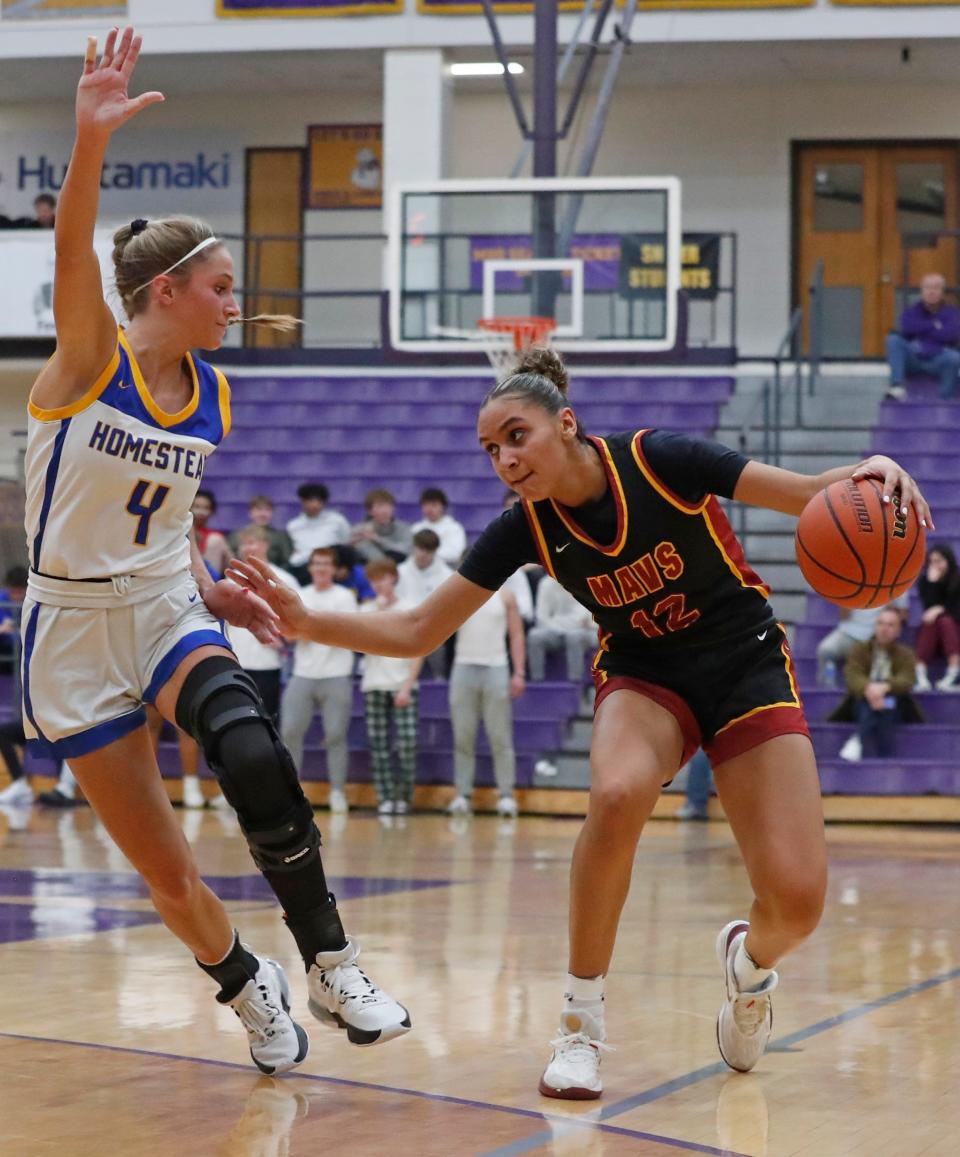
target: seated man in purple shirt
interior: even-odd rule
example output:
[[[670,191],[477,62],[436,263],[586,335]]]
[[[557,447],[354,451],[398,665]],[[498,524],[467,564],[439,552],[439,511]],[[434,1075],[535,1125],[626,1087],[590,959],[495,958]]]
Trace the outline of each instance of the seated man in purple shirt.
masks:
[[[929,273],[923,279],[921,285],[921,300],[903,310],[900,321],[900,332],[888,334],[886,341],[886,353],[891,372],[891,383],[886,396],[901,400],[906,397],[905,380],[909,373],[927,374],[939,378],[939,393],[942,398],[951,398],[957,390],[960,362],[960,309],[944,302],[945,279],[941,274]]]

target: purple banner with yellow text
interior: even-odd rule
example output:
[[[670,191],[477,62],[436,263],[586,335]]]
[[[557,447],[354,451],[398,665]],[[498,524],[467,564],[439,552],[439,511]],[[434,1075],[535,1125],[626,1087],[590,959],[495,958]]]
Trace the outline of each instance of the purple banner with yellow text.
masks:
[[[274,18],[358,15],[377,15],[401,13],[405,6],[405,0],[217,0],[217,15],[221,17]]]

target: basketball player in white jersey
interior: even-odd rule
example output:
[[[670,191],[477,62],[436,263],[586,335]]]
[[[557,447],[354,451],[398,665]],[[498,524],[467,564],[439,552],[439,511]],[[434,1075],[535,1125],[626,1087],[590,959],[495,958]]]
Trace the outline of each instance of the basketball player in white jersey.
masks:
[[[137,220],[115,233],[116,285],[129,321],[120,331],[105,299],[93,239],[104,155],[114,130],[163,96],[151,91],[131,100],[127,91],[142,42],[129,29],[110,31],[98,65],[94,39],[89,40],[76,102],[77,135],[57,214],[54,304],[58,348],[30,392],[26,527],[32,567],[23,615],[25,732],[55,754],[69,759],[84,793],[112,837],[146,882],[158,914],[220,987],[217,999],[235,1009],[247,1032],[252,1059],[264,1073],[282,1073],[303,1061],[309,1048],[306,1033],[289,1015],[290,984],[279,965],[242,945],[219,899],[203,883],[163,786],[147,732],[143,703],[149,703],[199,742],[238,818],[255,862],[276,893],[306,966],[310,1010],[321,1020],[346,1029],[351,1042],[369,1046],[410,1030],[408,1012],[371,982],[357,966],[357,944],[346,937],[323,872],[318,831],[290,760],[249,676],[240,671],[218,620],[251,629],[264,641],[275,637],[273,612],[229,582],[213,583],[191,538],[191,507],[207,456],[230,430],[229,388],[223,375],[190,354],[190,348],[217,349],[237,315],[231,256],[206,225],[193,219]]]

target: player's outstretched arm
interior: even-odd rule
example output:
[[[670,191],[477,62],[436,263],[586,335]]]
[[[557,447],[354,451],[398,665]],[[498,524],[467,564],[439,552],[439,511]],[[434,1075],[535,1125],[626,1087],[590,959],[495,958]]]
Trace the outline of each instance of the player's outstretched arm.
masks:
[[[755,461],[748,462],[741,474],[733,496],[737,501],[798,516],[813,496],[833,483],[844,479],[873,477],[883,482],[884,501],[891,501],[894,494],[899,491],[902,512],[906,517],[911,509],[922,524],[932,529],[934,525],[930,509],[918,485],[905,469],[887,456],[875,455],[856,464],[834,468],[815,476],[796,473]]]
[[[56,250],[53,305],[57,339],[57,352],[36,383],[31,398],[40,408],[53,409],[71,404],[82,396],[108,364],[116,344],[116,322],[105,300],[99,263],[92,244],[99,203],[101,170],[112,133],[144,108],[165,98],[158,92],[148,92],[131,99],[128,90],[142,42],[129,26],[120,37],[117,28],[110,31],[98,63],[96,38],[89,38],[76,97],[76,139],[58,203],[55,228]]]
[[[397,657],[415,657],[430,654],[448,638],[494,594],[457,574],[452,575],[422,604],[409,610],[372,612],[361,615],[308,611],[297,593],[278,583],[262,560],[252,559],[245,562],[232,559],[226,576],[264,600],[277,613],[281,632],[288,637],[306,639],[351,650]]]

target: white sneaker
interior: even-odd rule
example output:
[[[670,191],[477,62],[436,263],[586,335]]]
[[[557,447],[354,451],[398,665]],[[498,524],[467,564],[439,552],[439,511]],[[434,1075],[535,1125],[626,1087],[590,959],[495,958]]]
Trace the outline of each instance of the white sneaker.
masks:
[[[539,777],[546,778],[554,778],[558,773],[558,768],[553,762],[545,758],[537,761],[534,766],[534,774]]]
[[[470,802],[464,795],[456,795],[447,806],[446,811],[448,815],[465,815],[470,814],[472,810]]]
[[[394,803],[394,813],[397,815],[407,815],[410,811],[410,804],[405,800],[396,800]]]
[[[566,1013],[561,1018],[560,1035],[550,1042],[554,1051],[539,1083],[539,1092],[545,1096],[558,1099],[587,1100],[600,1098],[602,1091],[602,1082],[600,1076],[601,1051],[612,1051],[608,1045],[590,1036],[579,1017],[571,1024]],[[573,1032],[563,1030],[570,1028],[578,1028]]]
[[[849,762],[858,762],[862,759],[863,751],[861,738],[855,734],[848,738],[839,751],[839,758]]]
[[[409,1031],[411,1027],[410,1016],[406,1009],[380,989],[356,964],[360,949],[355,941],[348,940],[347,945],[339,951],[319,953],[307,976],[310,1011],[318,1020],[346,1029],[349,1040],[356,1045],[367,1046],[388,1041]]]
[[[771,995],[778,984],[778,973],[772,972],[757,991],[739,992],[734,969],[736,954],[746,935],[750,923],[739,919],[730,923],[721,930],[716,941],[717,958],[724,970],[727,997],[717,1018],[717,1040],[720,1053],[726,1064],[736,1071],[747,1072],[754,1067],[766,1048],[772,1028],[772,1008]]]
[[[907,391],[905,387],[901,385],[891,385],[887,390],[885,396],[888,398],[899,401],[904,401],[907,397]]]
[[[207,800],[207,806],[212,809],[223,811],[232,812],[232,806],[222,792],[219,792]]]
[[[182,807],[192,809],[202,809],[205,805],[205,799],[197,777],[184,775],[182,779]]]
[[[917,664],[916,669],[915,683],[913,690],[917,692],[930,692],[932,688],[925,665],[921,664]]]
[[[256,974],[232,1000],[220,1002],[231,1006],[247,1031],[251,1057],[258,1068],[268,1075],[286,1072],[302,1062],[308,1054],[309,1042],[306,1032],[289,1015],[289,984],[281,966],[271,959],[257,956],[258,969]]]
[[[392,800],[383,800],[378,804],[377,811],[378,815],[383,816],[390,816],[395,814],[396,808],[395,802]]]
[[[511,794],[510,796],[504,795],[498,799],[496,807],[496,812],[498,816],[514,818],[518,815],[518,806],[515,799]]]
[[[330,791],[329,806],[331,812],[337,814],[346,814],[349,810],[349,804],[345,794],[342,790],[334,789]]]
[[[937,690],[941,691],[960,692],[960,669],[948,669],[940,680],[936,682],[935,686]]]
[[[22,777],[12,782],[0,792],[0,805],[5,805],[11,807],[30,807],[34,801],[33,791],[30,784],[26,778]]]

